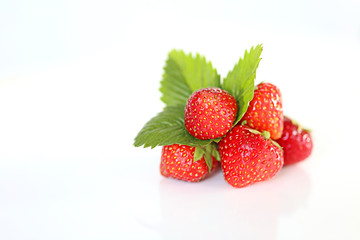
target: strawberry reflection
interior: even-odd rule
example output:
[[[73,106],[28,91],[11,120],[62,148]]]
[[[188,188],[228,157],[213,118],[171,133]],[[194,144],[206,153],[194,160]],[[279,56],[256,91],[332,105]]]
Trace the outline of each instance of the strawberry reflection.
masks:
[[[283,216],[290,219],[298,209],[303,208],[310,193],[311,182],[305,171],[298,166],[291,166],[281,170],[276,177],[266,182],[254,184],[244,188],[238,189],[232,187],[226,183],[220,170],[203,181],[198,183],[189,183],[168,179],[161,179],[160,186],[160,202],[162,213],[162,218],[159,230],[164,239],[203,239],[207,238],[214,239],[277,239],[280,231],[278,223],[278,217]]]

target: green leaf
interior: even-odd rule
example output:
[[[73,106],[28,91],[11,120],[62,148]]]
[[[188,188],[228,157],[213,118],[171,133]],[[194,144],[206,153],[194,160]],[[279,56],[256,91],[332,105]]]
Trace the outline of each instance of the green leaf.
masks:
[[[163,78],[162,78],[160,90],[162,94],[161,99],[167,106],[185,105],[188,98],[193,92],[199,89],[209,87],[220,87],[220,75],[217,74],[217,70],[213,68],[211,62],[206,61],[205,57],[199,55],[193,56],[190,54],[186,55],[183,51],[174,50],[169,53],[164,70]]]
[[[166,107],[163,111],[149,121],[145,125],[138,134],[135,139],[134,146],[138,147],[140,146],[149,147],[153,148],[157,146],[162,146],[176,144],[174,143],[192,146],[205,146],[211,143],[212,140],[201,140],[196,138],[189,134],[185,127],[184,122],[184,105],[179,105],[177,106],[170,106]]]
[[[239,122],[247,110],[249,102],[252,100],[255,86],[254,81],[256,77],[256,71],[258,66],[261,59],[260,57],[262,50],[262,44],[252,47],[249,52],[245,51],[244,57],[240,59],[238,63],[234,66],[233,70],[229,72],[223,83],[223,89],[224,89],[234,96],[237,101],[238,105],[238,111],[237,118],[234,124],[235,125]]]

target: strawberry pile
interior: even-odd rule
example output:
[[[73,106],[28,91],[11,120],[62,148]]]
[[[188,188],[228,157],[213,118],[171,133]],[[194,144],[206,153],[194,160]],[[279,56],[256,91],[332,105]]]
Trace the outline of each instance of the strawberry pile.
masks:
[[[215,68],[199,54],[195,56],[174,50],[170,52],[165,68],[160,90],[162,94],[161,100],[167,105],[163,111],[146,123],[136,137],[134,145],[148,147],[162,146],[160,172],[163,176],[190,182],[197,182],[206,178],[217,166],[221,165],[224,178],[231,186],[239,188],[258,182],[265,181],[275,176],[284,166],[296,163],[305,159],[312,153],[312,139],[309,131],[302,128],[288,117],[284,118],[281,93],[278,87],[270,83],[261,83],[255,86],[256,71],[261,59],[262,45],[257,45],[248,51],[222,81]]]

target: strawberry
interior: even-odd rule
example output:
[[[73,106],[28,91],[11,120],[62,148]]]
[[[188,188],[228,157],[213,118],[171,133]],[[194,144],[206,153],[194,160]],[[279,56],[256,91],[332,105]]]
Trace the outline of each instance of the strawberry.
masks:
[[[195,147],[184,145],[174,144],[172,145],[163,146],[162,151],[161,158],[160,171],[163,176],[191,182],[197,182],[205,178],[209,173],[207,165],[203,156],[200,160],[194,162],[193,159],[194,159]],[[217,166],[218,161],[212,156],[213,163],[212,164],[212,170]]]
[[[250,101],[247,112],[246,112],[241,121],[246,120],[246,125],[261,132],[266,131],[270,133],[271,138],[275,140],[280,138],[282,133],[283,127],[283,112],[281,96],[280,90],[274,85],[269,83],[261,83],[256,87],[252,101]]]
[[[184,118],[185,122],[185,126],[191,135],[199,139],[205,140],[206,139],[212,139],[224,136],[231,128],[235,120],[238,109],[236,101],[234,97],[224,90],[217,88],[205,88],[194,92],[189,98],[186,105]]]
[[[267,180],[275,176],[282,167],[283,165],[283,153],[280,147],[270,139],[269,133],[265,132],[262,134],[243,125],[236,125],[219,143],[219,151],[221,159],[221,164],[225,180],[232,186],[241,188],[250,184]]]
[[[288,165],[296,163],[305,159],[311,154],[313,146],[311,136],[309,131],[301,128],[298,124],[287,117],[284,117],[284,129],[281,138],[276,141],[282,146],[284,151],[284,165]]]

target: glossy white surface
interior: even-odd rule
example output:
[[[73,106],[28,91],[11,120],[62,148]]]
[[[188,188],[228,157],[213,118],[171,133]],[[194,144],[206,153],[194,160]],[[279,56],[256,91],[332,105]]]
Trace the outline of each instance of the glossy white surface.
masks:
[[[360,34],[359,2],[355,1],[324,2],[316,1],[258,3],[231,1],[176,1],[134,2],[102,1],[98,3],[85,1],[34,2],[0,3],[0,182],[0,239],[180,239],[360,239],[360,209],[359,146],[358,107],[360,100],[359,72]],[[167,52],[175,47],[205,55],[224,77],[246,49],[258,43],[263,43],[264,49],[256,80],[274,82],[282,90],[285,113],[313,130],[314,152],[307,161],[283,169],[274,179],[241,189],[234,189],[224,181],[220,169],[204,181],[194,184],[163,178],[159,172],[160,148],[152,149],[133,148],[133,139],[144,123],[163,108],[158,89]]]

